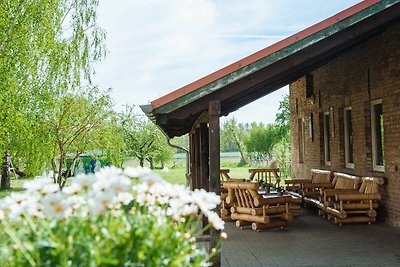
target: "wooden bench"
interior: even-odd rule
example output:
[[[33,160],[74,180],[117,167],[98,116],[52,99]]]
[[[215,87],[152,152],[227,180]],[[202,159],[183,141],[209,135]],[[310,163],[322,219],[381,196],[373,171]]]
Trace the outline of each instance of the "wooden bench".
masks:
[[[325,188],[321,189],[320,193],[321,193],[320,201],[313,202],[320,208],[320,214],[324,216],[326,215],[326,207],[332,207],[335,199],[336,194],[341,193],[349,192],[353,192],[359,189],[362,181],[360,177],[339,172],[335,172],[334,177],[332,183],[334,185],[333,188]]]
[[[266,183],[268,183],[272,185],[276,188],[280,186],[280,177],[279,172],[280,172],[279,168],[262,168],[258,169],[249,169],[249,171],[250,175],[248,180],[253,181],[256,176],[257,178],[257,182],[261,182],[262,181]],[[273,177],[275,180],[275,182],[273,182]]]
[[[289,209],[289,204],[288,197],[274,196],[265,196],[258,193],[259,183],[255,182],[231,182],[224,185],[228,190],[228,195],[226,199],[226,202],[231,205],[231,218],[236,221],[236,226],[242,228],[247,225],[251,225],[253,230],[258,230],[266,228],[283,227],[287,225],[289,221],[291,221],[293,217]]]
[[[379,187],[384,184],[384,178],[368,177],[362,178],[362,183],[359,189],[335,194],[335,199],[332,207],[327,207],[326,210],[329,219],[333,219],[334,223],[341,225],[344,223],[366,223],[370,224],[376,221],[377,211],[379,205],[378,202],[381,198],[379,191]]]
[[[311,177],[309,180],[305,180],[301,185],[300,195],[301,195],[305,205],[308,203],[314,204],[316,200],[320,201],[320,190],[323,188],[331,188],[333,187],[332,180],[333,178],[331,170],[311,169]]]

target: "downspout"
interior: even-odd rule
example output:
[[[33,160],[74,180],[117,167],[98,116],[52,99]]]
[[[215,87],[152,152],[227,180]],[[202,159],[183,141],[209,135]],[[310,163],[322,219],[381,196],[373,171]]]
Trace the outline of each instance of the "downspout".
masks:
[[[182,147],[179,146],[171,143],[171,139],[169,138],[165,132],[160,129],[161,131],[164,135],[166,137],[167,143],[170,147],[177,149],[179,149],[183,150],[186,154],[186,171],[185,175],[186,179],[186,184],[188,185],[190,184],[189,177],[189,152],[186,148]]]

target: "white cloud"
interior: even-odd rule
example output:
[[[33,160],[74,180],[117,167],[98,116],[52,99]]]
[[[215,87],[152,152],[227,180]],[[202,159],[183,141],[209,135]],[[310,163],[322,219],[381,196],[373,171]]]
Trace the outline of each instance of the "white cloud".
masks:
[[[206,75],[212,72],[317,22],[358,1],[345,1],[347,2],[314,0],[297,1],[259,0],[168,0],[149,0],[145,1],[133,0],[101,0],[99,10],[99,23],[107,32],[107,46],[109,53],[106,59],[97,66],[97,81],[102,88],[113,87],[113,95],[119,109],[124,103],[144,104]],[[277,110],[282,93],[278,92],[251,104],[234,113],[239,122],[256,121],[270,122],[274,120],[276,111],[267,108],[272,106]],[[247,114],[254,114],[250,118]]]

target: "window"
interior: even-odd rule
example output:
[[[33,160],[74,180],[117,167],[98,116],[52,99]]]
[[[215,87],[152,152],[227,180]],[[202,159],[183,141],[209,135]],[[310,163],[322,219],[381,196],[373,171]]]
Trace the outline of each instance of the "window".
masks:
[[[347,168],[354,168],[353,149],[353,139],[352,118],[352,111],[351,107],[346,107],[344,110],[344,127],[345,147],[345,163]]]
[[[329,110],[328,112],[324,112],[323,119],[323,127],[324,145],[324,155],[325,163],[326,165],[330,165],[331,160],[330,151],[330,115]]]
[[[382,100],[380,99],[371,102],[371,119],[372,141],[372,156],[373,170],[376,171],[384,172],[384,123],[382,105]]]
[[[299,163],[303,163],[304,162],[305,144],[304,127],[304,123],[303,119],[299,118],[298,121],[298,135],[299,153]]]

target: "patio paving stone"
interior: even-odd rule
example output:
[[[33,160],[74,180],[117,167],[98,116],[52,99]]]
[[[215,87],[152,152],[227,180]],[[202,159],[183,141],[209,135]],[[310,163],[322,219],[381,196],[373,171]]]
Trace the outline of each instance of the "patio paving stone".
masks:
[[[290,266],[299,266],[303,267],[310,266],[336,267],[341,266],[352,267],[377,266],[388,267],[400,266],[400,229],[394,228],[387,225],[378,223],[370,225],[364,224],[336,225],[317,215],[316,209],[302,209],[301,216],[295,219],[284,229],[271,229],[259,232],[254,231],[249,228],[243,230],[236,228],[234,222],[226,222],[226,231],[229,239],[222,241],[222,252],[221,265],[230,267],[243,266],[275,266],[279,267]]]

